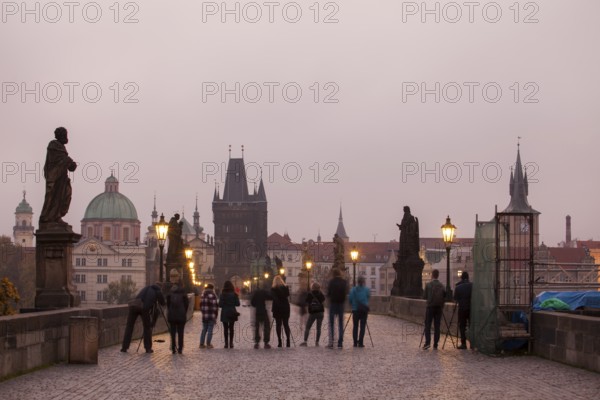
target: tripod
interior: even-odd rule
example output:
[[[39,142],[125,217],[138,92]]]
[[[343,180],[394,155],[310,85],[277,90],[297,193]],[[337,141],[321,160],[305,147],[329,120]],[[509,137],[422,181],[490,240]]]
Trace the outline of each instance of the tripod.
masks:
[[[454,319],[456,312],[457,308],[457,304],[455,301],[454,304],[452,314],[449,323],[447,321],[444,313],[442,314],[444,321],[447,330],[446,333],[442,347],[442,349],[444,349],[446,342],[447,339],[450,335],[450,339],[452,344],[454,348],[457,348],[457,343],[455,343],[450,331],[450,328]],[[458,332],[458,326],[457,328],[457,334]]]
[[[455,316],[457,307],[457,303],[455,301],[453,304],[453,309],[451,317],[449,323],[442,308],[442,318],[446,327],[446,332],[442,346],[442,349],[444,349],[446,341],[449,336],[453,346],[455,349],[458,345],[455,343],[450,331],[450,328]],[[427,326],[426,327],[427,321],[427,315],[424,322],[424,328],[421,337],[419,348],[421,347]]]
[[[290,330],[290,336],[292,340],[294,347],[296,347],[296,343],[293,335],[292,332],[291,327]],[[271,327],[270,331],[272,335],[273,329],[273,325],[275,321],[275,317],[274,316],[271,320]],[[285,331],[285,330],[282,326],[282,330]],[[282,332],[282,336],[283,334],[285,332]],[[289,326],[289,321],[288,324]],[[276,333],[278,333],[277,331]]]
[[[369,327],[368,323],[368,319],[365,323],[366,329],[368,333],[372,346],[373,348],[374,346],[374,342],[373,342]],[[350,321],[350,320],[353,316],[353,311],[349,316],[344,327],[344,329],[342,333],[342,337],[343,336],[348,325]]]
[[[167,319],[165,315],[164,310],[160,304],[156,303],[150,313],[152,319],[151,324],[151,331],[153,330],[156,324],[159,313],[165,322],[168,331],[170,332],[170,327]],[[142,333],[136,352],[138,352],[144,337]],[[154,342],[162,343],[165,341],[162,339],[158,339]],[[151,334],[152,336],[152,331]]]

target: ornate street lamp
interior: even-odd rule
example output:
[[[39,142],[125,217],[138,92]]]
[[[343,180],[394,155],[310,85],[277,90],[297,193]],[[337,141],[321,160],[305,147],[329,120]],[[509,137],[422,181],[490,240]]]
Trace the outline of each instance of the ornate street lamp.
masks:
[[[307,291],[310,291],[310,271],[312,267],[312,262],[310,261],[306,261],[307,277]]]
[[[254,282],[254,286],[255,290],[258,289],[258,276],[254,276],[256,277],[253,277]]]
[[[350,251],[352,261],[353,263],[353,286],[356,286],[356,264],[358,257],[359,253],[355,246],[353,246],[353,248],[351,252]]]
[[[168,232],[168,227],[169,227],[168,223],[164,220],[164,214],[161,214],[159,222],[155,225],[156,233],[159,245],[160,250],[159,267],[159,281],[162,282],[164,281],[163,268],[163,253],[164,247]]]
[[[192,284],[196,285],[196,279],[194,267],[194,264],[192,260],[193,256],[193,249],[187,246],[184,250],[184,254],[187,261],[190,275],[192,278],[187,281],[192,281]]]
[[[447,257],[446,288],[446,300],[451,301],[453,296],[452,295],[452,291],[450,285],[450,254],[451,246],[453,241],[456,228],[451,222],[450,217],[448,216],[445,224],[441,226],[443,238],[443,240],[446,246]]]

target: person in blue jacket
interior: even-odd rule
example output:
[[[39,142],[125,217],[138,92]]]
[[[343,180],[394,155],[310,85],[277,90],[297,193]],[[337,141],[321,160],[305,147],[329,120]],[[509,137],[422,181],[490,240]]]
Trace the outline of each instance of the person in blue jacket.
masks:
[[[358,285],[352,288],[349,295],[349,299],[352,309],[353,331],[353,339],[354,347],[364,348],[364,340],[365,330],[369,309],[368,305],[370,296],[370,290],[365,285],[365,279],[362,275],[357,278]]]

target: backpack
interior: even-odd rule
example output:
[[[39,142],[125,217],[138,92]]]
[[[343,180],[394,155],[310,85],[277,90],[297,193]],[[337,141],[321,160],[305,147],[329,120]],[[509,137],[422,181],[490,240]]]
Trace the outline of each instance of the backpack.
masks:
[[[443,306],[445,302],[445,290],[442,284],[438,282],[432,282],[430,287],[431,291],[431,301],[429,305],[429,306],[433,306],[435,307],[439,306]]]
[[[316,295],[312,295],[312,299],[308,307],[309,313],[312,314],[317,313],[324,312],[324,308],[323,305],[318,299]]]

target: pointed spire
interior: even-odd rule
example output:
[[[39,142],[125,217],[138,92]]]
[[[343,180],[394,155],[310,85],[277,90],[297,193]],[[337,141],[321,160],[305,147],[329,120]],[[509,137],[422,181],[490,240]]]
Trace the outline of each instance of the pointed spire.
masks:
[[[231,159],[231,145],[229,145],[229,159]]]
[[[215,188],[214,192],[213,201],[218,201],[220,200],[219,195],[218,184],[215,178]]]
[[[336,231],[336,234],[340,237],[345,241],[348,241],[349,237],[346,233],[346,231],[343,222],[342,210],[342,206],[340,202],[340,209],[339,214],[338,223]]]
[[[263,181],[261,175],[257,197],[257,200],[262,201],[267,201],[266,196],[266,194]]]
[[[244,145],[243,144],[241,145],[242,159],[244,158]]]
[[[200,233],[201,233],[202,229],[200,226],[200,224],[199,220],[200,216],[198,210],[198,195],[196,192],[196,199],[195,210],[193,216],[193,224],[194,230],[196,234],[196,238],[198,238]]]
[[[157,223],[158,215],[156,208],[156,191],[154,194],[153,206],[153,210],[151,214],[152,222],[152,224],[156,224]]]
[[[317,242],[317,243],[321,243],[321,239],[320,228],[318,229]]]
[[[520,143],[518,143],[516,164],[513,172],[511,169],[511,176],[509,186],[509,191],[511,198],[509,205],[503,212],[524,212],[528,213],[530,212],[539,213],[530,206],[527,199],[528,193],[528,184],[527,175],[522,165],[520,153]]]

